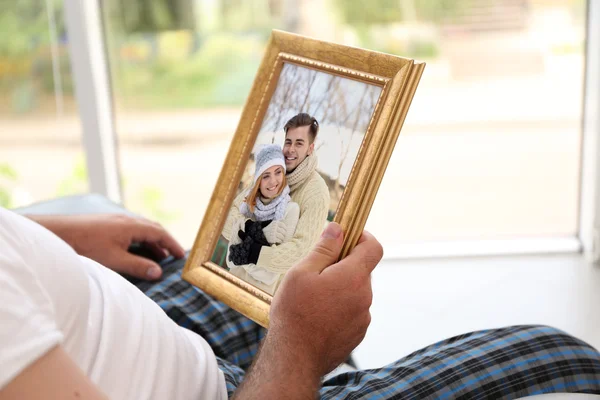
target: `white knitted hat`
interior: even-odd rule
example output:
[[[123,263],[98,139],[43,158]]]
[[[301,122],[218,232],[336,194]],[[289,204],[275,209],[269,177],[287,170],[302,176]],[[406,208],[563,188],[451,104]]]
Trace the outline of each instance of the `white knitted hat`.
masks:
[[[265,145],[260,147],[255,157],[256,166],[255,164],[254,184],[259,179],[266,170],[273,166],[281,166],[285,174],[285,170],[286,172],[285,160],[280,146],[273,144]]]

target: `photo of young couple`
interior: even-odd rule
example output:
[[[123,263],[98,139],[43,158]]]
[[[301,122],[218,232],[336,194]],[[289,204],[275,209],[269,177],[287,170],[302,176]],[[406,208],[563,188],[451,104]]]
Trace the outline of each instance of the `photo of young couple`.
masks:
[[[244,175],[238,187],[238,192],[231,206],[212,260],[235,276],[271,295],[275,293],[287,271],[297,262],[307,255],[317,242],[328,221],[332,220],[357,155],[380,92],[378,87],[294,65],[284,65],[279,82],[268,109]]]
[[[286,136],[283,148],[276,144],[263,145],[255,156],[255,170],[253,182],[249,188],[236,197],[227,218],[223,235],[229,242],[228,252],[226,262],[230,272],[234,275],[270,294],[274,293],[287,270],[307,253],[316,242],[326,223],[328,214],[330,197],[328,188],[324,180],[316,170],[317,158],[314,152],[314,145],[319,127],[317,120],[306,113],[300,113],[289,120],[284,127]]]

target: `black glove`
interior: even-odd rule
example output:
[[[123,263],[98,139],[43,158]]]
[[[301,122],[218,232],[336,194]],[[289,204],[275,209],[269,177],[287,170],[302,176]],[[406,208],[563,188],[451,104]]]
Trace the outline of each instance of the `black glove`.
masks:
[[[253,231],[254,227],[258,225],[265,226],[267,226],[270,221],[266,221],[262,222],[254,221],[250,219],[247,219],[244,224],[244,229],[238,231],[238,237],[243,241],[244,241],[249,232]],[[268,222],[265,225],[264,222]]]
[[[248,218],[245,222],[244,226],[244,230],[238,230],[238,236],[240,240],[244,241],[249,231],[254,232],[258,231],[258,224],[262,228],[264,228],[270,224],[273,220],[259,221],[261,222],[249,220]],[[255,239],[260,241],[261,238],[259,234]],[[265,240],[263,245],[269,245],[269,243]]]
[[[230,246],[229,255],[229,260],[235,265],[239,266],[249,264],[256,264],[258,260],[262,246],[258,243],[254,241],[250,236],[246,236],[245,240],[241,243]]]
[[[229,260],[235,265],[239,266],[243,265],[248,264],[248,257],[250,253],[251,239],[247,237],[248,240],[244,240],[243,242],[230,246],[229,253]]]
[[[250,219],[247,219],[245,222],[244,227],[244,231],[247,233],[255,223],[256,222]]]
[[[253,228],[253,227],[258,224],[263,228],[269,225],[272,221],[273,220],[259,221],[254,221],[250,219],[247,219],[244,224],[244,230],[238,230],[238,236],[242,241],[245,240],[246,236],[247,236],[247,232],[251,231],[257,228]]]
[[[264,222],[266,227],[271,221],[265,221],[263,222],[256,222],[250,225],[248,229],[245,232],[247,237],[251,238],[258,244],[264,246],[269,246],[270,244],[266,239],[263,230],[263,224]]]
[[[259,256],[263,246],[259,243],[255,241],[251,241],[249,249],[248,263],[255,264],[257,264]]]

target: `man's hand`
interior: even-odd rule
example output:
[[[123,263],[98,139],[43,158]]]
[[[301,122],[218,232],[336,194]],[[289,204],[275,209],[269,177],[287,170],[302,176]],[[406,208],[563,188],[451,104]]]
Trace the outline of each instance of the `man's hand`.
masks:
[[[383,256],[382,247],[372,235],[364,232],[357,245],[344,260],[337,262],[343,244],[343,237],[340,226],[332,222],[328,227],[311,253],[292,268],[286,275],[274,298],[271,306],[270,327],[257,359],[236,397],[241,399],[278,397],[284,392],[290,399],[313,398],[319,387],[321,377],[343,362],[351,352],[363,339],[370,321],[369,309],[372,299],[370,274]]]
[[[144,279],[158,279],[162,273],[160,266],[155,262],[147,258],[134,255],[128,252],[129,247],[134,243],[139,243],[152,254],[154,259],[159,260],[163,259],[170,254],[177,258],[182,258],[185,254],[184,250],[166,230],[157,223],[140,218],[136,218],[122,215],[84,215],[82,216],[28,216],[33,220],[50,230],[70,245],[79,254],[87,257],[117,272]]]
[[[362,340],[370,323],[370,314],[369,310],[372,300],[370,274],[382,258],[383,249],[374,237],[368,233],[363,233],[357,245],[346,258],[336,263],[341,251],[343,240],[341,229],[338,224],[332,223],[328,227],[311,253],[291,269],[284,279],[272,303],[269,335],[288,344],[289,350],[311,361],[321,377],[331,371],[346,359],[350,353]]]

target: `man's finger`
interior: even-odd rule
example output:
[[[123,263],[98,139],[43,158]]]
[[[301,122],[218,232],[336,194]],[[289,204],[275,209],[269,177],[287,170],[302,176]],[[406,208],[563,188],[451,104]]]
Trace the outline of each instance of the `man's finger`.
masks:
[[[361,236],[357,244],[344,259],[331,268],[329,272],[333,273],[339,270],[345,274],[360,273],[370,274],[375,267],[376,267],[383,257],[383,249],[381,245],[373,235],[365,231]]]
[[[370,241],[374,240],[377,241],[377,240],[371,233],[367,231],[363,231],[357,243],[357,244],[361,244],[361,243]]]
[[[162,273],[162,270],[158,264],[146,258],[127,253],[123,256],[122,261],[119,265],[119,271],[134,277],[146,280],[155,280],[161,277]]]
[[[161,227],[153,224],[141,221],[132,228],[132,241],[137,242],[144,242],[156,244],[165,249],[176,258],[181,258],[185,256],[185,252],[181,245],[165,230]]]
[[[142,245],[149,250],[152,255],[152,259],[154,260],[161,261],[167,257],[168,255],[163,248],[158,245],[154,243],[150,243],[146,242]]]
[[[321,273],[324,269],[337,262],[342,248],[343,240],[343,233],[339,224],[331,222],[324,231],[320,239],[310,253],[298,263],[296,267]]]

